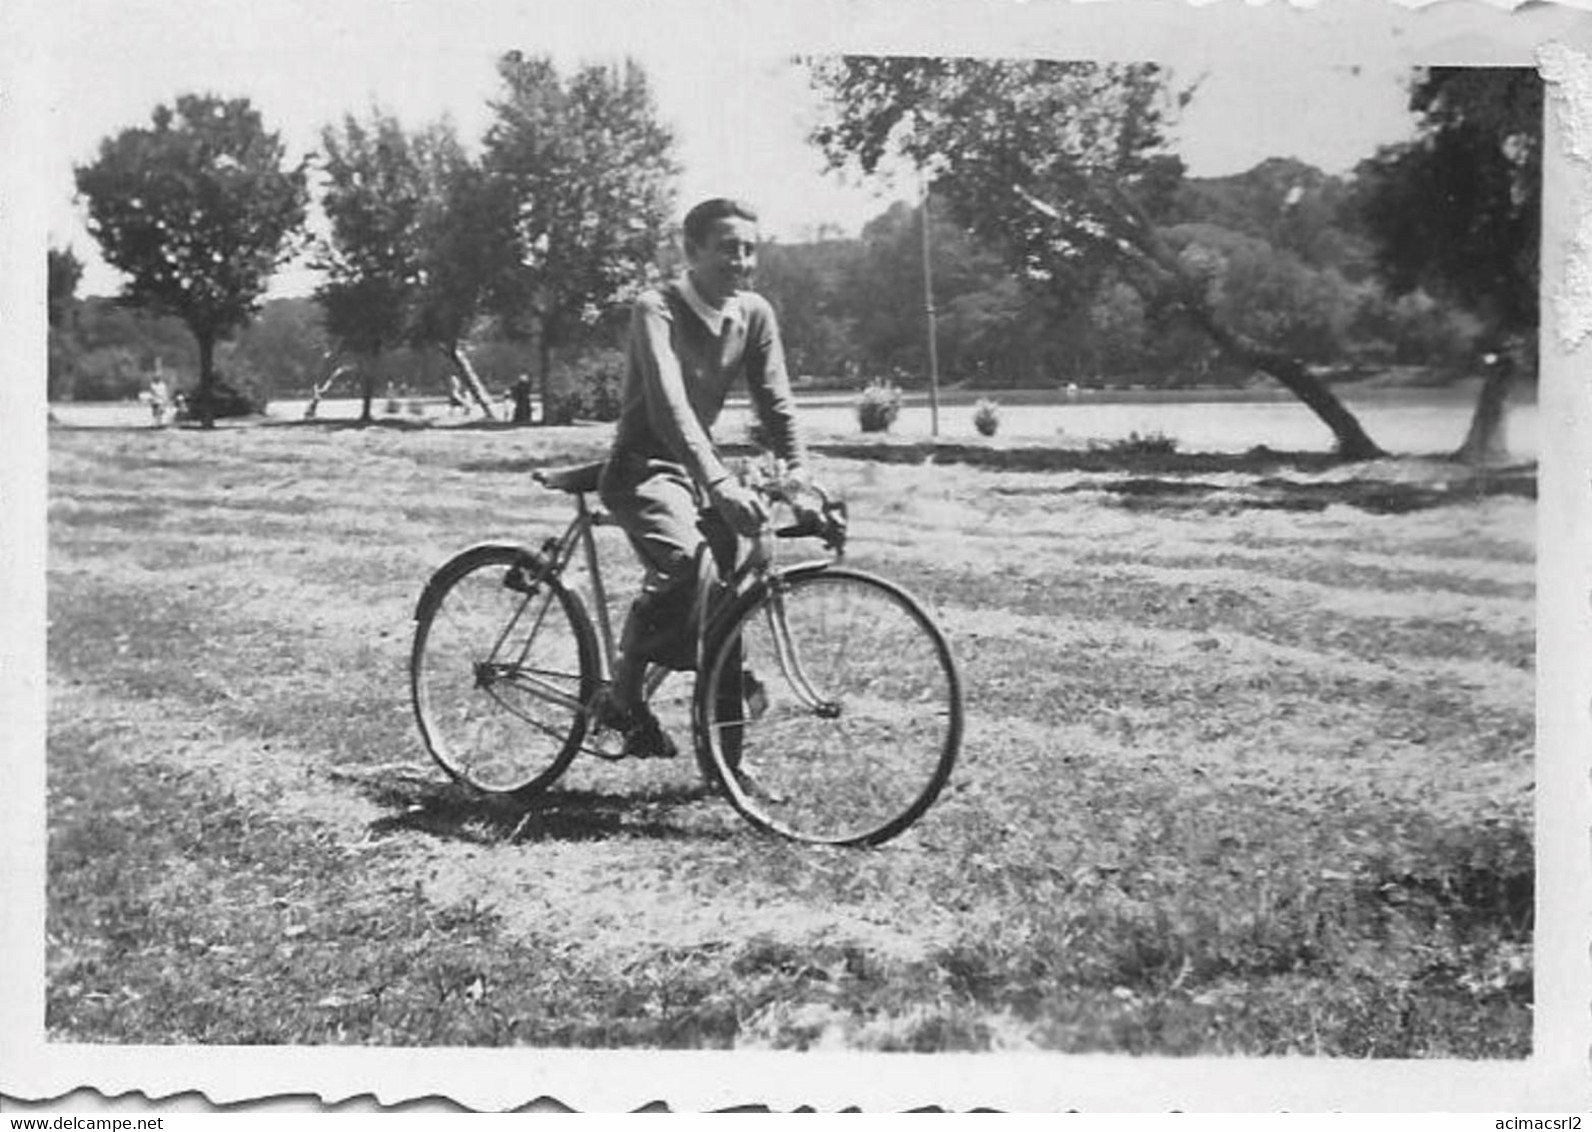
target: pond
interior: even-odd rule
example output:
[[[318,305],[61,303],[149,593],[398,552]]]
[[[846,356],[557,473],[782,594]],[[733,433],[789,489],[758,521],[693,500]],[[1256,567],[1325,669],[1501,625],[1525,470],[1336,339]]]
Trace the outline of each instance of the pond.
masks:
[[[1040,401],[1025,393],[1006,404],[998,393],[999,425],[994,442],[1033,444],[1049,441],[1072,446],[1159,434],[1175,439],[1181,452],[1243,452],[1261,444],[1280,451],[1327,452],[1333,448],[1333,435],[1310,410],[1291,396],[1257,395],[1118,393],[1083,391],[1071,398],[1060,392]],[[1377,444],[1396,456],[1451,453],[1464,440],[1475,404],[1476,384],[1449,389],[1340,390],[1340,397]],[[854,396],[801,397],[803,422],[816,431],[858,434]],[[1524,461],[1538,458],[1537,407],[1534,398],[1517,389],[1507,418],[1506,433],[1512,456]],[[952,443],[976,440],[974,399],[960,392],[940,398],[937,436]],[[908,396],[890,435],[908,438],[929,438],[936,422],[926,396]],[[727,419],[720,434],[733,438],[737,427],[744,428],[745,409],[739,420]]]
[[[999,430],[991,443],[1029,445],[1049,442],[1072,447],[1159,434],[1176,440],[1179,452],[1243,452],[1260,445],[1283,451],[1331,451],[1334,438],[1316,416],[1293,397],[1268,391],[1196,391],[1183,393],[1081,390],[1076,393],[1027,391],[992,394],[999,407]],[[1339,389],[1339,395],[1377,444],[1396,455],[1448,454],[1464,440],[1475,401],[1475,383],[1440,389]],[[859,437],[854,394],[800,394],[802,422],[815,434]],[[138,402],[103,404],[59,404],[51,407],[58,420],[68,425],[124,427],[150,424],[150,411]],[[1516,389],[1506,427],[1510,451],[1516,459],[1533,460],[1538,457],[1537,408],[1531,389]],[[972,420],[978,395],[958,390],[942,394],[937,414],[938,438],[955,443],[980,441]],[[889,435],[906,439],[930,438],[936,422],[926,394],[909,394]],[[442,398],[403,399],[401,417],[444,424],[469,419],[451,412]],[[744,438],[750,411],[743,401],[731,401],[716,432],[724,440]],[[355,420],[360,412],[358,399],[323,400],[318,413],[322,420]],[[268,416],[281,420],[302,420],[305,400],[273,401]],[[384,397],[375,406],[378,418],[389,418]]]

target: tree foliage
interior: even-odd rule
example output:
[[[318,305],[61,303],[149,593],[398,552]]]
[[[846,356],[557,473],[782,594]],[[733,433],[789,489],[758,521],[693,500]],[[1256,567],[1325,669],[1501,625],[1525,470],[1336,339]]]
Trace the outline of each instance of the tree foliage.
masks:
[[[215,378],[213,355],[216,343],[246,323],[258,308],[271,275],[295,251],[295,237],[304,223],[308,192],[304,163],[287,168],[284,146],[246,99],[187,94],[154,109],[151,127],[129,129],[102,142],[96,161],[76,170],[76,186],[88,205],[88,228],[101,246],[106,261],[130,277],[122,293],[125,301],[157,314],[171,314],[183,320],[198,341],[200,360],[199,387],[194,401],[207,427]]]
[[[346,114],[339,128],[328,127],[322,131],[323,168],[327,182],[320,200],[331,230],[316,264],[326,275],[315,296],[325,310],[325,329],[339,350],[362,357],[363,401],[362,420],[371,420],[375,381],[382,353],[404,342],[410,295],[419,278],[418,228],[429,190],[409,136],[395,117],[373,108],[365,122]]]
[[[326,311],[327,328],[339,351],[359,356],[364,402],[363,419],[370,420],[376,376],[384,354],[396,348],[439,349],[464,379],[489,418],[494,412],[461,344],[478,315],[490,278],[503,269],[499,218],[482,208],[486,190],[479,169],[471,164],[450,122],[442,121],[411,134],[394,116],[374,108],[364,122],[346,116],[340,127],[322,131],[328,185],[321,200],[332,229],[320,265],[328,276],[316,295]]]
[[[70,248],[62,249],[52,247],[47,250],[47,315],[48,325],[53,328],[59,327],[64,323],[74,304],[77,289],[85,267]]]
[[[1189,95],[1172,90],[1166,73],[1157,65],[935,58],[840,57],[810,63],[815,85],[828,96],[834,113],[812,135],[835,168],[854,165],[871,174],[893,156],[921,169],[958,220],[999,248],[1023,278],[1069,306],[1087,301],[1107,272],[1119,272],[1145,295],[1171,299],[1227,354],[1275,377],[1316,412],[1334,433],[1340,453],[1357,459],[1381,453],[1355,419],[1298,358],[1225,322],[1210,301],[1209,280],[1191,273],[1160,227],[1170,218],[1183,170],[1181,160],[1167,150],[1166,129]]]
[[[550,59],[509,52],[498,63],[504,94],[492,104],[496,116],[485,137],[484,174],[498,189],[510,223],[501,235],[513,259],[508,270],[493,282],[490,306],[508,332],[534,335],[540,348],[543,406],[548,406],[552,350],[576,341],[600,319],[605,309],[643,284],[662,244],[674,201],[674,137],[660,119],[647,75],[637,62],[582,67],[565,79]]]
[[[1536,328],[1542,182],[1542,82],[1534,70],[1522,68],[1431,68],[1419,72],[1411,88],[1410,106],[1421,118],[1420,136],[1413,142],[1385,148],[1358,169],[1362,217],[1376,244],[1376,267],[1389,286],[1401,294],[1418,289],[1465,306],[1487,319],[1501,335],[1531,332]]]
[[[1421,122],[1416,141],[1383,149],[1357,170],[1362,218],[1375,243],[1375,262],[1379,274],[1396,293],[1423,292],[1472,312],[1481,321],[1488,344],[1500,359],[1483,385],[1469,434],[1455,456],[1469,462],[1500,461],[1508,456],[1502,426],[1509,384],[1515,370],[1535,371],[1542,180],[1542,81],[1532,68],[1431,68],[1416,72],[1409,103]]]

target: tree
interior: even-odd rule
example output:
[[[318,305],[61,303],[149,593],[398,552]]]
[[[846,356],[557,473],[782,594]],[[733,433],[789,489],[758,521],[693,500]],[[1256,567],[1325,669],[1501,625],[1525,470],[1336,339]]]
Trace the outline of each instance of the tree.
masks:
[[[1534,370],[1532,346],[1538,321],[1537,286],[1542,188],[1542,82],[1534,69],[1435,67],[1418,71],[1411,88],[1410,106],[1420,119],[1420,136],[1411,143],[1384,148],[1357,170],[1361,217],[1375,241],[1377,271],[1395,293],[1408,294],[1418,289],[1474,312],[1499,359],[1484,380],[1468,435],[1454,457],[1475,464],[1507,459],[1502,425],[1512,375],[1518,369]]]
[[[361,357],[362,422],[369,423],[382,354],[404,342],[409,294],[419,279],[419,251],[415,241],[428,189],[406,133],[395,118],[374,108],[364,123],[346,114],[340,130],[329,126],[322,131],[323,165],[328,182],[320,201],[331,228],[316,265],[328,276],[315,294],[325,311],[326,331],[340,351]]]
[[[71,395],[81,354],[77,343],[74,324],[76,320],[76,291],[84,267],[70,248],[62,249],[52,247],[47,250],[47,396],[49,400],[65,399]]]
[[[324,327],[324,314],[318,303],[309,297],[291,297],[267,300],[262,306],[258,316],[218,353],[218,360],[226,372],[257,376],[261,384],[277,394],[305,394],[311,391],[324,365],[324,359],[329,345]]]
[[[441,350],[488,420],[496,417],[491,402],[465,344],[482,311],[493,280],[503,278],[512,268],[502,234],[509,227],[505,192],[468,159],[450,124],[440,122],[418,137],[414,150],[428,191],[418,218],[417,243],[419,251],[418,271],[407,312],[406,337],[412,348]]]
[[[96,162],[76,169],[76,185],[89,207],[88,225],[109,263],[131,277],[122,292],[125,301],[156,313],[176,315],[188,326],[199,347],[199,381],[193,404],[204,427],[213,427],[216,378],[214,360],[215,345],[253,317],[272,274],[295,250],[294,238],[304,223],[308,196],[304,163],[287,169],[281,138],[267,130],[247,99],[188,94],[153,110],[151,128],[132,128],[102,142]]]
[[[63,326],[67,321],[75,302],[77,288],[83,273],[83,265],[70,248],[60,249],[51,247],[47,252],[47,313],[48,325],[53,328]]]
[[[1382,454],[1350,412],[1297,358],[1245,334],[1222,319],[1213,307],[1206,280],[1191,272],[1158,227],[1170,217],[1183,165],[1165,150],[1165,125],[1188,96],[1170,91],[1164,71],[1153,65],[928,58],[839,57],[810,64],[816,86],[828,96],[835,114],[812,134],[835,168],[856,164],[869,174],[890,158],[904,159],[932,178],[933,190],[963,223],[1006,251],[1008,262],[1028,280],[1070,305],[1087,301],[1108,269],[1119,271],[1147,296],[1169,296],[1226,354],[1275,378],[1311,408],[1333,432],[1340,455],[1358,460]]]
[[[505,235],[513,257],[511,268],[493,284],[490,305],[507,333],[536,337],[544,419],[550,419],[552,351],[576,340],[599,319],[604,309],[642,286],[659,250],[672,208],[677,171],[672,133],[661,122],[645,72],[634,60],[615,66],[586,66],[564,81],[550,59],[509,52],[498,62],[505,95],[492,105],[496,116],[486,135],[483,162],[487,177],[501,187],[511,223]]]
[[[845,292],[846,280],[854,269],[863,246],[856,240],[828,238],[802,243],[769,242],[759,249],[756,287],[776,308],[787,358],[794,374],[833,377],[846,371],[848,363],[854,361],[860,349],[855,332],[855,311],[849,306]]]

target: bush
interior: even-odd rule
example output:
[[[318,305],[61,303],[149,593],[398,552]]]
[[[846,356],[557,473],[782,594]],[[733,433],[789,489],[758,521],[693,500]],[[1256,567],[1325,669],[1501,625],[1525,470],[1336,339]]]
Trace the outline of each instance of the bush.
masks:
[[[621,407],[621,393],[625,362],[624,354],[613,350],[585,351],[571,363],[556,367],[555,387],[563,390],[553,394],[549,401],[548,424],[568,424],[580,419],[602,422],[617,421]]]
[[[973,420],[974,425],[979,434],[986,437],[994,436],[999,426],[999,414],[998,405],[993,399],[981,398],[975,405]]]
[[[900,388],[892,382],[876,378],[864,389],[857,402],[857,414],[861,430],[866,433],[887,431],[899,415],[902,394]]]
[[[1132,431],[1127,437],[1109,442],[1091,442],[1089,446],[1092,450],[1101,450],[1121,455],[1169,455],[1175,453],[1178,446],[1178,440],[1159,431],[1145,434]]]
[[[236,418],[263,414],[267,406],[266,398],[254,385],[245,379],[236,381],[217,372],[210,393],[213,419]],[[178,421],[203,420],[199,390],[186,391],[174,416]]]

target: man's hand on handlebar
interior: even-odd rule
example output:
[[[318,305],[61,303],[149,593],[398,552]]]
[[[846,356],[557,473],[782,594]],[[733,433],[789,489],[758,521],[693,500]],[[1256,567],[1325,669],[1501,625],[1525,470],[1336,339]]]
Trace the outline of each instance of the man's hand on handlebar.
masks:
[[[768,521],[768,510],[762,498],[758,493],[735,477],[731,476],[720,480],[710,487],[709,494],[715,509],[741,537],[752,538],[759,534]]]

